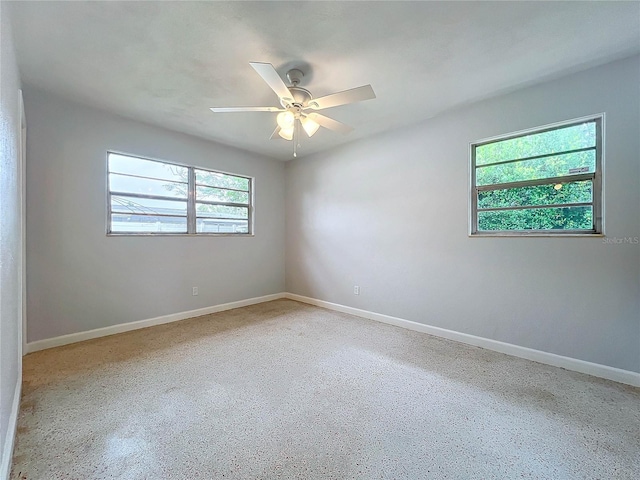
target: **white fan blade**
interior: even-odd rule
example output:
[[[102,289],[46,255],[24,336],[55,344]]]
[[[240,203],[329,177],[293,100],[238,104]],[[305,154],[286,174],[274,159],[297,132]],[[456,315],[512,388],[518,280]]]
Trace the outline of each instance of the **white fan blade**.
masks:
[[[376,98],[376,96],[370,84],[359,87],[332,94],[323,97],[312,99],[306,108],[311,108],[317,110],[353,103]]]
[[[278,125],[270,137],[271,140],[276,139],[282,138],[279,135],[279,133],[281,129]]]
[[[271,63],[250,62],[250,64],[269,86],[278,96],[281,99],[285,100],[286,103],[293,103],[293,96]]]
[[[210,110],[216,113],[237,112],[278,112],[285,110],[277,107],[211,107]]]
[[[307,117],[322,126],[330,130],[338,132],[344,135],[349,133],[354,129],[352,127],[340,122],[320,114],[315,113],[311,113],[307,115]]]

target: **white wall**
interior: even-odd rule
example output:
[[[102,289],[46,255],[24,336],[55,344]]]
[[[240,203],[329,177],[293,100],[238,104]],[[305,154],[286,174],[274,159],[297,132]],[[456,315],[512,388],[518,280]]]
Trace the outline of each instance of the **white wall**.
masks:
[[[21,250],[22,239],[21,232],[21,203],[19,185],[20,174],[19,163],[20,124],[19,107],[19,78],[6,3],[0,1],[0,479],[4,477],[10,458],[14,427],[11,420],[15,421],[17,405],[13,403],[21,369],[21,289],[20,272],[22,263]]]
[[[24,95],[28,127],[27,150],[27,282],[28,342],[280,292],[284,290],[284,184],[283,163],[271,159],[136,122],[81,105],[26,86]],[[108,149],[255,177],[255,237],[106,237],[106,153]],[[192,296],[192,286],[199,286],[199,296]]]
[[[640,57],[634,57],[459,109],[420,124],[289,163],[286,169],[287,196],[286,257],[287,291],[327,301],[640,373],[640,244],[604,244],[602,238],[468,238],[468,183],[469,143],[484,138],[592,114],[606,112],[605,207],[607,237],[640,237],[640,98]],[[359,297],[352,293],[356,284],[362,288]]]

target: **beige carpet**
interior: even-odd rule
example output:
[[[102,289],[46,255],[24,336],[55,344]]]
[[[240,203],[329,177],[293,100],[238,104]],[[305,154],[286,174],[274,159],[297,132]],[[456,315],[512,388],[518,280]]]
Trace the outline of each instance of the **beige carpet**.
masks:
[[[25,357],[23,395],[11,479],[348,479],[625,479],[640,478],[640,390],[630,387],[287,300],[277,301],[35,353]]]

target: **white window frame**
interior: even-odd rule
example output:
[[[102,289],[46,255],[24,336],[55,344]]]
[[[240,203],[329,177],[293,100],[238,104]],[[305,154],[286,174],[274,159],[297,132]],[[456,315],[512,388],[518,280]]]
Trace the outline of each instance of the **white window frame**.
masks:
[[[108,150],[106,154],[106,213],[106,236],[231,236],[254,237],[254,187],[255,181],[253,177],[223,171],[159,159],[112,150]],[[152,199],[165,199],[157,196],[122,192],[112,192],[109,183],[109,158],[111,154],[129,157],[147,161],[151,161],[167,165],[180,167],[188,169],[188,181],[187,186],[188,190],[187,203],[187,233],[181,232],[111,232],[112,218],[111,196],[121,194],[127,196]],[[215,232],[197,232],[196,223],[197,218],[196,205],[196,170],[242,178],[248,180],[249,190],[249,204],[238,204],[231,202],[217,202],[197,200],[197,203],[204,203],[212,205],[236,206],[248,208],[248,232],[240,232],[236,233],[226,232],[221,233]],[[155,180],[149,176],[149,180]],[[228,190],[223,187],[221,189]]]
[[[569,236],[594,237],[604,237],[604,145],[605,113],[598,114],[555,123],[480,140],[469,144],[470,169],[469,174],[469,236],[474,237],[509,236],[522,236],[565,237]],[[559,177],[477,186],[476,181],[476,147],[492,143],[508,140],[533,134],[542,133],[581,124],[595,121],[596,129],[595,162],[595,172],[589,173],[579,173]],[[478,193],[482,191],[568,182],[581,180],[593,180],[593,195],[591,204],[593,209],[593,224],[590,230],[583,229],[565,230],[561,229],[545,230],[478,230]],[[557,152],[552,155],[559,155],[567,152]],[[563,204],[559,206],[573,206],[570,204]],[[513,207],[512,209],[523,208],[527,207]],[[519,159],[514,161],[520,161],[528,159]],[[548,205],[552,208],[557,205]]]

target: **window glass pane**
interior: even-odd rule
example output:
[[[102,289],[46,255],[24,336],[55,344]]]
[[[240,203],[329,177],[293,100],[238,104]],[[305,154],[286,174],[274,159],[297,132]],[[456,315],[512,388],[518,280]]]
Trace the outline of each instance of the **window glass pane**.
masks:
[[[196,185],[201,185],[215,187],[230,188],[238,190],[249,191],[249,179],[242,177],[235,176],[221,173],[195,169]]]
[[[111,233],[187,233],[187,221],[186,217],[172,217],[150,216],[119,214],[113,213],[112,220]]]
[[[244,219],[248,219],[248,208],[244,207],[234,207],[219,205],[196,204],[196,213],[197,217],[218,218]]]
[[[517,181],[541,179],[582,173],[595,172],[595,150],[588,151],[509,163],[478,168],[476,170],[476,185],[485,185],[505,183]]]
[[[113,212],[125,213],[144,214],[154,213],[168,215],[187,215],[187,202],[180,200],[176,201],[151,199],[121,196],[111,196],[111,207]]]
[[[187,198],[187,194],[188,188],[186,184],[167,181],[165,180],[153,180],[134,177],[113,173],[109,175],[109,187],[111,191],[126,193],[133,193],[158,196],[180,198]]]
[[[227,220],[207,218],[198,218],[196,224],[196,229],[197,233],[249,233],[248,224],[248,220]]]
[[[534,156],[554,153],[595,146],[596,142],[596,126],[594,121],[540,133],[536,133],[508,140],[498,141],[476,147],[476,165],[480,165]]]
[[[558,184],[531,186],[516,188],[487,191],[482,191],[478,193],[478,208],[490,208],[520,206],[545,205],[561,204],[585,202],[592,202],[592,189],[593,185],[591,180]]]
[[[593,230],[593,223],[592,206],[581,206],[577,207],[564,207],[492,211],[478,211],[478,231],[511,230],[578,230]]]
[[[113,153],[107,153],[108,187],[110,194],[109,214],[112,221],[108,232],[117,234],[128,233],[250,233],[249,217],[252,203],[251,192],[251,179],[240,176]],[[189,208],[189,199],[196,199],[195,218],[190,217],[194,213]],[[190,231],[193,222],[197,224],[195,231]],[[210,205],[202,202],[214,202],[222,205]],[[229,204],[247,205],[242,207],[236,207]],[[193,175],[197,180],[192,184]]]
[[[170,164],[110,153],[108,157],[109,167],[109,172],[121,173],[174,181],[181,182],[188,182],[188,168]]]
[[[249,204],[249,192],[242,192],[234,190],[229,190],[210,187],[198,186],[196,188],[196,200],[204,200],[222,202],[240,203]]]

